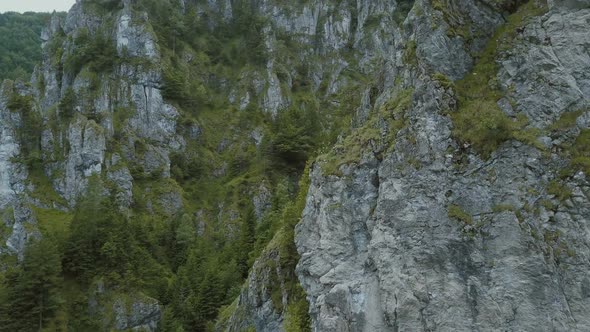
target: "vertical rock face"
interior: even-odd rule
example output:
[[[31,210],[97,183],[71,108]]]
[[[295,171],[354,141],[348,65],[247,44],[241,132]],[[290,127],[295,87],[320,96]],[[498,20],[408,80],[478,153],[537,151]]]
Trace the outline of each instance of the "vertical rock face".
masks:
[[[43,62],[36,68],[31,85],[8,82],[3,85],[0,100],[0,219],[3,224],[1,255],[15,255],[22,260],[26,246],[40,234],[35,208],[71,211],[85,191],[92,176],[103,177],[121,209],[130,209],[133,202],[134,179],[128,165],[135,165],[138,173],[153,174],[158,180],[170,177],[170,152],[184,149],[185,141],[177,132],[176,124],[179,114],[175,107],[164,101],[161,90],[162,82],[158,45],[144,13],[132,11],[132,2],[124,1],[113,12],[99,12],[86,1],[77,1],[63,22],[56,14],[42,34]],[[126,303],[119,301],[112,306],[113,322],[105,322],[105,329],[155,331],[161,318],[161,307],[156,299],[135,296],[128,309]],[[72,65],[81,54],[80,45],[81,36],[89,36],[86,43],[102,38],[106,40],[105,47],[113,47],[111,56],[126,60],[92,71],[84,67],[96,58],[87,59],[78,67]],[[39,130],[39,162],[32,173],[27,152],[22,145],[31,144],[22,133]],[[161,201],[171,216],[184,207],[179,192],[169,191]],[[39,128],[34,127],[23,118],[25,111],[41,119]],[[24,111],[11,104],[22,99],[30,103]],[[145,142],[139,150],[136,146]]]
[[[155,300],[147,298],[148,299],[133,299],[132,303],[125,303],[121,300],[117,300],[113,306],[113,312],[115,316],[115,329],[122,331],[130,330],[145,331],[156,331],[157,329],[158,323],[161,318],[161,309],[159,304]]]
[[[37,92],[44,116],[48,119],[52,116],[51,111],[71,89],[78,98],[72,106],[74,110],[74,118],[65,129],[54,130],[46,129],[43,136],[43,149],[47,159],[53,160],[47,171],[53,180],[57,192],[72,206],[86,187],[88,177],[105,172],[120,174],[129,173],[128,168],[119,162],[122,156],[125,160],[132,160],[147,174],[155,173],[165,177],[169,176],[170,161],[168,156],[171,151],[182,150],[186,142],[177,134],[176,124],[179,114],[175,107],[165,102],[161,92],[162,78],[159,53],[155,36],[149,31],[147,14],[133,11],[130,1],[124,1],[115,12],[99,13],[91,6],[77,1],[64,22],[59,22],[57,16],[43,33],[44,61],[33,77],[34,83],[43,87]],[[68,67],[79,50],[75,44],[76,38],[85,33],[94,38],[105,38],[109,42],[114,39],[116,55],[125,60],[115,68],[100,73],[78,72]],[[127,197],[121,199],[128,207],[131,199],[130,182],[119,175],[108,175],[118,188],[119,195],[126,193]],[[116,135],[122,135],[126,142],[121,141],[120,150],[115,152],[112,162],[105,159],[112,154],[112,148],[107,147]],[[142,156],[136,154],[134,143],[139,140],[149,142],[144,148],[145,152]],[[63,48],[64,52],[58,52],[55,48]],[[66,156],[59,153],[67,149]]]
[[[0,98],[0,209],[2,226],[10,229],[9,234],[3,234],[1,240],[5,242],[6,248],[0,248],[0,253],[7,253],[16,254],[19,260],[23,258],[24,250],[28,240],[39,235],[28,225],[37,223],[29,208],[24,204],[26,199],[27,173],[26,167],[18,161],[21,156],[18,131],[23,125],[20,113],[9,110],[8,104],[9,102],[6,91],[12,88],[5,84],[2,88],[2,94]],[[16,87],[17,93],[27,94],[27,90],[22,86]]]
[[[257,66],[245,65],[227,78],[206,72],[205,81],[223,92],[233,116],[247,117],[250,108],[258,108],[275,118],[288,108],[305,108],[306,99],[298,99],[303,85],[321,108],[349,108],[357,102],[350,136],[341,135],[332,151],[319,157],[311,169],[311,184],[295,239],[300,258],[296,274],[306,292],[314,331],[393,331],[590,330],[590,257],[589,246],[590,182],[581,168],[565,175],[577,156],[569,150],[579,136],[590,129],[590,8],[587,0],[549,1],[548,10],[533,17],[510,15],[523,1],[460,0],[232,1],[179,1],[179,15],[188,15],[187,8],[208,19],[211,32],[240,15],[243,5],[251,5],[262,19],[263,62]],[[22,256],[28,241],[41,235],[36,226],[35,207],[71,211],[93,177],[102,177],[120,209],[129,212],[143,199],[142,209],[163,219],[187,222],[185,238],[204,237],[211,228],[235,241],[241,216],[231,197],[250,194],[256,221],[260,221],[273,206],[274,188],[265,180],[235,192],[214,195],[230,197],[185,210],[186,195],[172,177],[174,156],[189,155],[185,163],[266,145],[264,123],[239,124],[248,132],[246,139],[233,132],[238,126],[228,126],[227,133],[216,133],[190,118],[201,109],[187,109],[166,99],[165,51],[173,52],[179,67],[202,60],[204,53],[163,49],[146,13],[135,7],[140,1],[109,2],[109,10],[78,0],[63,22],[56,15],[42,34],[44,57],[33,76],[31,88],[17,84],[4,88],[0,101],[0,219],[9,231],[1,231],[2,252]],[[285,331],[291,290],[283,267],[278,234],[254,265],[241,292],[217,329],[231,331]],[[536,137],[512,136],[486,157],[458,136],[454,115],[465,101],[465,91],[459,91],[459,80],[486,74],[493,70],[493,76],[481,82],[482,100],[488,89],[503,92],[493,103],[514,127],[527,117],[526,132]],[[156,330],[164,310],[157,300],[141,296],[113,301],[106,295],[96,312],[109,312],[104,325],[117,330]],[[29,98],[41,119],[41,169],[28,172],[19,132],[25,125],[22,112],[9,109],[11,94]],[[104,65],[89,58],[77,58],[88,40],[106,39],[104,52],[118,61]],[[205,176],[230,179],[243,162],[229,158],[214,165]],[[256,181],[236,176],[233,187]],[[37,195],[40,188],[56,195],[48,200]],[[199,166],[186,165],[186,173],[205,172]],[[206,154],[193,148],[200,144],[211,144]],[[475,66],[491,53],[493,64]],[[502,36],[493,32],[506,25],[511,29]],[[514,41],[507,48],[504,42],[507,34]]]
[[[19,165],[15,164],[13,161],[20,153],[16,129],[20,124],[20,117],[18,113],[14,113],[8,110],[6,97],[0,100],[0,128],[1,132],[0,149],[0,206],[5,207],[11,202],[15,200],[16,196],[24,190],[24,186],[22,183],[27,174],[22,174],[22,169],[19,173]]]
[[[499,64],[494,83],[504,87],[509,104],[501,110],[512,116],[527,114],[530,126],[548,130],[564,113],[577,114],[568,134],[541,138],[551,152],[543,151],[516,141],[507,141],[485,161],[456,144],[452,134],[453,124],[448,115],[455,107],[457,97],[449,86],[431,78],[440,72],[452,79],[459,79],[473,69],[470,48],[481,50],[485,42],[474,40],[467,42],[461,37],[448,38],[449,24],[445,20],[436,27],[432,23],[440,9],[425,2],[417,2],[403,26],[414,32],[409,37],[416,50],[417,62],[414,67],[403,60],[410,71],[406,84],[415,87],[406,113],[407,125],[398,132],[391,148],[383,148],[370,141],[362,148],[358,161],[340,166],[337,172],[331,171],[323,157],[317,161],[311,174],[311,185],[302,219],[296,230],[296,242],[301,258],[296,272],[308,296],[314,331],[484,331],[499,330],[582,331],[590,329],[587,311],[590,305],[590,297],[587,291],[589,260],[590,185],[587,174],[577,172],[561,181],[558,174],[569,162],[558,150],[569,135],[574,137],[587,127],[589,95],[586,91],[590,82],[587,73],[590,31],[587,27],[590,8],[579,3],[555,3],[546,14],[523,21],[513,47],[494,60]],[[470,26],[474,35],[485,36],[503,21],[493,7],[470,1],[450,1],[479,24]],[[549,187],[558,180],[569,195],[561,196]],[[462,166],[456,162],[462,154],[467,162]],[[391,91],[394,97],[404,86]],[[446,15],[456,13],[451,5]]]
[[[271,249],[264,252],[254,265],[248,277],[247,286],[243,288],[239,296],[230,307],[231,311],[229,317],[217,325],[217,330],[222,331],[245,331],[252,327],[256,331],[267,332],[284,331],[283,323],[284,321],[284,309],[287,305],[288,298],[285,289],[284,280],[276,278],[283,275],[280,269],[280,256],[278,250]]]

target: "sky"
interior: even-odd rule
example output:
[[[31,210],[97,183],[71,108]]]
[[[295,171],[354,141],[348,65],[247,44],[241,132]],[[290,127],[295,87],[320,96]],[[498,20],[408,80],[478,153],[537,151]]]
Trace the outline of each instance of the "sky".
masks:
[[[8,11],[24,12],[29,11],[41,12],[64,11],[68,11],[75,2],[75,0],[0,0],[0,13]]]

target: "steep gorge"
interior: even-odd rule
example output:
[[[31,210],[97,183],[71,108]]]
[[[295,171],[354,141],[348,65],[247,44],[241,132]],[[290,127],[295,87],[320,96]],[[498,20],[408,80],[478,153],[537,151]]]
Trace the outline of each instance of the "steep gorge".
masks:
[[[531,2],[479,0],[355,0],[288,3],[274,0],[232,1],[78,0],[65,19],[55,16],[43,34],[43,59],[29,83],[5,81],[0,100],[0,215],[6,227],[2,230],[3,312],[11,302],[10,283],[31,262],[32,243],[52,242],[61,262],[55,305],[40,322],[11,321],[4,329],[91,330],[365,331],[588,330],[588,223],[590,216],[590,57],[590,4],[585,0]]]

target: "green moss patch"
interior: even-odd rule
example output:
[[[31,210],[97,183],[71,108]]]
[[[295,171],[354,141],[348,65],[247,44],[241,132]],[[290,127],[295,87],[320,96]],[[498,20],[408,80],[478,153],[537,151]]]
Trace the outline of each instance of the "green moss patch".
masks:
[[[457,111],[450,114],[454,125],[453,134],[461,143],[469,145],[484,158],[488,158],[503,142],[514,139],[541,149],[544,147],[536,140],[541,131],[528,127],[528,119],[522,115],[512,119],[500,109],[497,103],[505,94],[500,88],[496,78],[498,68],[496,60],[500,53],[505,50],[511,48],[516,35],[516,30],[530,18],[545,13],[546,6],[538,6],[534,0],[527,4],[522,6],[513,14],[509,16],[508,20],[491,38],[483,52],[479,56],[474,69],[463,79],[456,82],[456,88],[459,98],[459,107]]]
[[[461,207],[455,204],[453,204],[448,207],[448,214],[449,218],[457,220],[467,225],[473,225],[473,217],[462,209]]]
[[[401,91],[397,96],[386,103],[376,112],[370,117],[362,127],[355,129],[348,135],[329,152],[319,157],[318,159],[325,174],[332,175],[341,175],[340,167],[349,164],[358,163],[361,159],[363,153],[371,150],[370,145],[378,145],[393,146],[397,133],[407,125],[407,113],[411,107],[412,99],[413,89],[407,89]],[[387,124],[386,132],[382,132],[381,125],[382,120]]]

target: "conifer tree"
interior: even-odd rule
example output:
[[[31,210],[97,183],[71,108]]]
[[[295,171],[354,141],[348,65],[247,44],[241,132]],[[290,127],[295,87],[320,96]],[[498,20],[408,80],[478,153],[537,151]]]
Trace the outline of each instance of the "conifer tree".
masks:
[[[43,239],[37,242],[31,243],[26,250],[23,264],[7,275],[6,286],[7,292],[0,316],[1,331],[30,331],[41,330],[46,322],[51,318],[60,304],[59,289],[62,282],[61,273],[61,260],[57,246],[49,240]]]

